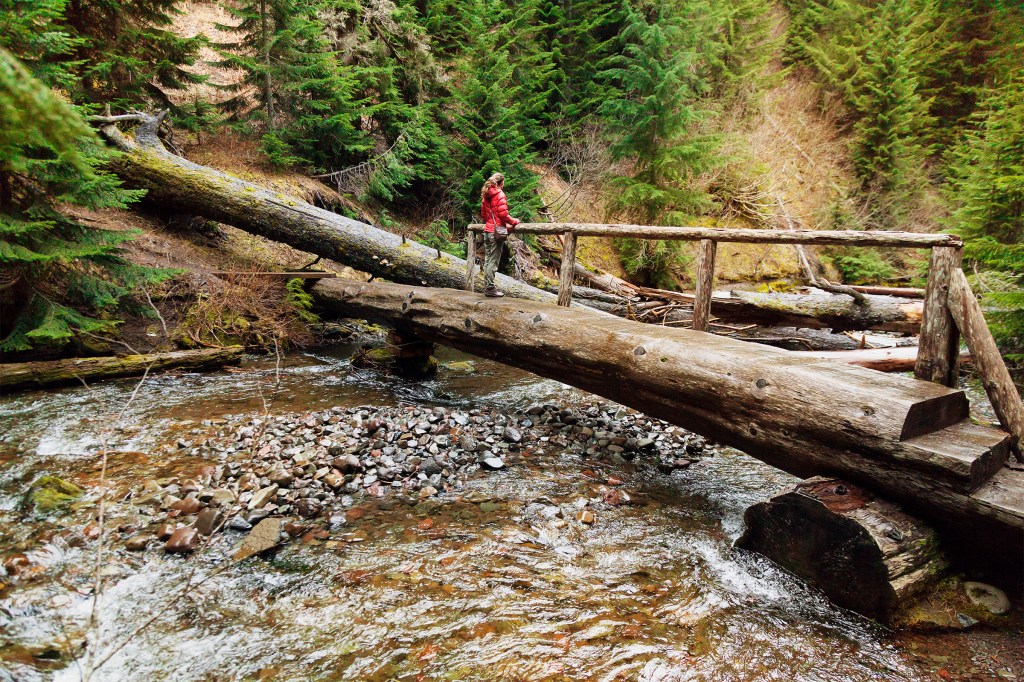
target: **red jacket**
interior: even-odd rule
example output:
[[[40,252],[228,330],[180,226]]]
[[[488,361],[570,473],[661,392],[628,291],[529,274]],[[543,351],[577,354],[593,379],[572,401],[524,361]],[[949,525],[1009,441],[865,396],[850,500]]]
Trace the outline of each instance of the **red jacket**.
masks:
[[[509,215],[506,197],[503,191],[496,186],[492,186],[487,191],[482,201],[480,216],[485,224],[485,232],[494,233],[496,223],[511,226],[518,225],[521,221]]]

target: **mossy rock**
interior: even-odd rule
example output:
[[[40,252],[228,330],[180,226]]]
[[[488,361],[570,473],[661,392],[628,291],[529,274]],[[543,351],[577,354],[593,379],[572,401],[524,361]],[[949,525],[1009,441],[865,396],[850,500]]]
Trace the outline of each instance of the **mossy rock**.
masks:
[[[474,363],[467,361],[452,361],[443,365],[443,368],[450,371],[468,374],[475,373],[476,369]]]
[[[36,480],[30,487],[25,499],[25,507],[33,509],[38,512],[50,513],[67,506],[82,496],[84,491],[76,485],[53,475],[44,475]]]

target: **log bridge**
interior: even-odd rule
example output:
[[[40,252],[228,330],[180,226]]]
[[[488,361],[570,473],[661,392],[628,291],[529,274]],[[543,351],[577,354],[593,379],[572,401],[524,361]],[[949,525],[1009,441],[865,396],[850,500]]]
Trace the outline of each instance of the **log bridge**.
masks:
[[[938,384],[896,376],[826,359],[807,359],[786,350],[691,330],[639,323],[583,307],[564,307],[519,299],[491,299],[472,292],[384,283],[359,283],[339,279],[319,281],[311,290],[327,314],[379,321],[410,335],[518,367],[590,391],[737,448],[765,462],[799,476],[835,475],[891,496],[955,534],[975,541],[984,535],[999,543],[1011,561],[1020,557],[1024,548],[1024,472],[1005,468],[1012,437],[1003,430],[971,423],[965,393]]]
[[[985,324],[981,310],[960,267],[961,243],[955,236],[884,232],[829,232],[711,229],[614,225],[522,224],[518,230],[564,234],[559,307],[553,295],[502,275],[496,283],[511,297],[493,300],[457,288],[473,284],[473,257],[465,261],[182,158],[165,150],[157,134],[162,116],[137,113],[93,118],[107,140],[123,152],[110,166],[129,186],[147,190],[145,201],[163,210],[202,215],[405,285],[321,279],[311,288],[324,310],[342,316],[382,320],[399,331],[512,365],[583,388],[710,437],[796,475],[833,475],[854,481],[911,507],[969,547],[991,542],[986,552],[1013,565],[1024,557],[1024,472],[1003,465],[1024,438],[1024,408]],[[906,246],[932,249],[915,380],[700,332],[711,309],[715,246],[719,241]],[[571,303],[575,237],[588,234],[655,239],[695,239],[702,242],[694,330],[644,324]],[[965,395],[955,388],[961,334],[970,349],[1003,429],[972,424]],[[115,127],[119,122],[136,125],[134,138],[127,138]]]

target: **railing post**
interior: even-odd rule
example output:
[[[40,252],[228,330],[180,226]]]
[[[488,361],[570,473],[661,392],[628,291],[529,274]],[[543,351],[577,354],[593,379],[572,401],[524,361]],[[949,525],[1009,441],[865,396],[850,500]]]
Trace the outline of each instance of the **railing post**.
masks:
[[[467,228],[466,235],[466,242],[467,248],[465,290],[470,291],[474,291],[476,245],[475,244],[475,233],[471,228]]]
[[[693,329],[699,331],[706,331],[708,326],[715,273],[715,261],[717,246],[717,242],[709,239],[701,239],[699,247],[699,254],[697,270],[695,297],[693,312]]]
[[[981,307],[973,293],[962,269],[958,268],[950,274],[948,305],[949,312],[964,338],[1000,425],[1011,435],[1011,448],[1017,461],[1024,461],[1024,405],[984,317]]]
[[[959,347],[960,334],[947,304],[953,273],[961,268],[962,252],[961,247],[934,247],[931,252],[929,270],[924,301],[917,359],[915,365],[915,376],[919,379],[935,382],[951,387],[956,387],[958,379]]]
[[[575,263],[576,242],[577,240],[575,233],[571,231],[564,232],[561,262],[558,296],[558,306],[567,307],[571,305]]]

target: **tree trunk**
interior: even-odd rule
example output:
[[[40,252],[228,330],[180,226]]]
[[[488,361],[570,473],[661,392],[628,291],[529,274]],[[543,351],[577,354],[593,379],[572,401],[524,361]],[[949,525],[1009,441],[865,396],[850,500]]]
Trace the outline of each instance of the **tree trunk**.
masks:
[[[191,162],[165,151],[156,134],[158,118],[146,115],[129,115],[110,117],[95,117],[107,139],[124,151],[111,168],[130,186],[148,190],[144,201],[165,208],[201,215],[339,262],[390,281],[459,289],[466,287],[466,264],[463,260],[377,228],[310,205],[306,202]],[[847,297],[837,296],[832,304],[822,297],[776,301],[773,295],[759,295],[747,300],[713,299],[711,314],[724,320],[834,328],[838,330],[887,329],[914,330],[913,314],[869,297],[869,305],[854,308]],[[558,297],[499,273],[495,285],[511,297],[555,303]],[[134,141],[128,140],[112,124],[118,121],[138,122]],[[618,315],[630,315],[629,302],[623,298],[621,306],[607,306]],[[692,295],[678,294],[679,300],[693,301]],[[825,322],[815,319],[818,313],[827,315]]]
[[[886,623],[912,603],[916,597],[935,585],[947,569],[948,563],[940,550],[937,532],[888,501],[874,498],[868,491],[836,479],[816,477],[798,483],[767,501],[756,504],[747,509],[744,517],[746,529],[735,545],[764,555],[787,570],[819,587],[835,604]]]
[[[64,360],[0,364],[0,389],[25,389],[86,382],[119,377],[143,375],[148,369],[149,373],[177,369],[204,371],[239,363],[244,350],[240,345],[226,348],[207,349],[136,355],[64,359]]]
[[[883,492],[975,535],[982,528],[993,529],[1008,554],[1024,550],[1024,473],[1004,469],[1009,437],[1002,431],[972,424],[967,418],[966,399],[961,391],[824,360],[808,360],[788,351],[699,332],[640,324],[583,308],[563,308],[520,300],[484,299],[464,291],[323,279],[311,289],[324,313],[380,321],[430,340],[565,382],[619,402],[737,448],[796,475],[836,475]]]

